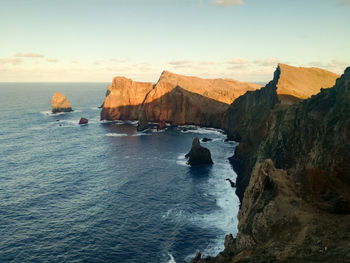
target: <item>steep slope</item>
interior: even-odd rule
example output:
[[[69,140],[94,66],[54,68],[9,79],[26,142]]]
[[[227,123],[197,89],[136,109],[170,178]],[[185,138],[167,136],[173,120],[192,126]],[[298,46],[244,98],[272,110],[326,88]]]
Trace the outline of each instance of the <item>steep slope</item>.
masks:
[[[237,186],[237,193],[241,200],[242,200],[244,190],[247,186],[249,181],[249,175],[255,164],[257,155],[257,151],[260,144],[266,137],[270,126],[274,124],[271,121],[271,114],[278,109],[283,109],[291,105],[299,103],[305,97],[310,97],[316,94],[322,89],[332,87],[328,85],[334,84],[338,75],[321,69],[313,68],[300,68],[279,64],[275,71],[273,80],[262,89],[252,92],[248,92],[236,100],[225,113],[221,126],[228,132],[228,138],[240,142],[240,146],[236,150],[235,156],[231,158],[231,162],[238,173]]]
[[[291,96],[302,99],[306,99],[318,93],[322,89],[333,87],[337,78],[339,78],[339,75],[319,68],[295,67],[283,64],[279,64],[278,66],[281,73],[277,85],[277,95],[286,95]]]

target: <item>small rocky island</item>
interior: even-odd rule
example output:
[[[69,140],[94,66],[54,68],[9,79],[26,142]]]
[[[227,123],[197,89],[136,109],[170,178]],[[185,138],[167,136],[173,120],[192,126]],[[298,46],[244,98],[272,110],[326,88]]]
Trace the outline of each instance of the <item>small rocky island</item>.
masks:
[[[188,162],[189,165],[193,166],[207,164],[213,164],[213,162],[211,158],[211,154],[209,150],[209,149],[206,148],[201,146],[200,143],[199,139],[197,138],[198,137],[194,138],[192,143],[192,147],[189,153],[184,156],[189,159]]]
[[[72,111],[72,109],[70,104],[65,95],[61,94],[60,92],[56,91],[53,96],[52,99],[51,103],[52,109],[52,113],[64,112],[68,112]]]

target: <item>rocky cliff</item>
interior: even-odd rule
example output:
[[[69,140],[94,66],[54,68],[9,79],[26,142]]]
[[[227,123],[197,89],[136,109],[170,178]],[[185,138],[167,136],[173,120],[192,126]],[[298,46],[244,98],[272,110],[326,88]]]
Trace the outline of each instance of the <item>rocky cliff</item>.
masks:
[[[146,83],[134,82],[128,79],[120,77],[116,77],[113,82],[112,86],[108,88],[103,108],[101,112],[101,119],[111,120],[122,119],[137,120],[141,106],[146,110],[147,120],[153,122],[165,121],[174,125],[191,124],[220,127],[219,115],[223,113],[236,98],[249,90],[255,90],[261,86],[255,84],[242,82],[226,79],[203,79],[192,77],[184,76],[164,71],[161,75],[159,80],[154,86],[150,83]]]
[[[257,128],[248,124],[253,110],[249,110],[246,123],[247,136],[240,128],[235,128],[231,136],[241,139],[242,143],[238,148],[236,161],[243,157],[243,165],[253,164],[254,169],[246,169],[244,174],[238,174],[250,183],[245,188],[239,216],[239,229],[236,239],[231,236],[226,237],[225,250],[216,257],[203,259],[199,255],[190,262],[350,262],[350,154],[348,150],[350,146],[350,68],[347,68],[333,88],[325,89],[309,99],[287,107],[277,102],[271,110],[259,104],[259,92],[254,95],[246,94],[246,99],[241,98],[237,101],[242,107],[248,105],[243,101],[254,101],[256,106],[264,110],[262,117],[263,124],[255,124],[264,130],[255,140],[250,132]],[[274,80],[260,92],[278,90],[275,85],[281,73],[277,68]]]
[[[65,96],[57,91],[56,91],[53,96],[51,101],[52,113],[63,112],[67,112],[72,111],[71,105],[70,104],[66,97],[67,96]]]
[[[242,201],[244,190],[247,186],[249,181],[249,176],[257,159],[257,152],[261,142],[265,139],[270,130],[273,131],[272,116],[278,116],[274,113],[279,110],[280,114],[284,108],[292,109],[296,107],[290,105],[297,104],[305,97],[309,97],[326,88],[330,88],[332,83],[334,84],[338,75],[321,69],[313,68],[300,68],[279,64],[274,74],[274,79],[263,88],[253,92],[248,92],[234,101],[225,113],[221,125],[228,133],[228,138],[240,142],[239,148],[237,147],[235,155],[231,158],[231,162],[238,174],[237,183],[237,194]],[[302,84],[304,80],[308,85]]]

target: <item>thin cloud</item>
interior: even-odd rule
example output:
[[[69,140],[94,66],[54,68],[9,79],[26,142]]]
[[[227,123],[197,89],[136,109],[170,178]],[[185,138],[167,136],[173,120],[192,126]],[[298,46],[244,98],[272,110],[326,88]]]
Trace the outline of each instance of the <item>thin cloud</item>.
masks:
[[[280,61],[281,60],[275,57],[272,57],[267,59],[261,60],[255,60],[254,63],[255,64],[262,66],[272,66],[277,65]]]
[[[14,57],[31,58],[43,58],[44,56],[43,54],[33,53],[18,53],[14,54]]]
[[[232,60],[227,62],[229,64],[238,65],[247,64],[248,62],[248,61],[242,58],[236,58]]]
[[[5,59],[0,59],[0,64],[8,64],[17,65],[23,62],[21,61],[23,60],[16,58],[3,58]]]
[[[176,61],[172,61],[168,63],[171,65],[176,66],[180,66],[192,64],[192,61],[186,60],[178,60]]]
[[[47,59],[47,62],[54,63],[56,63],[60,61],[57,59]]]
[[[237,5],[242,5],[244,4],[243,0],[212,0],[216,5],[225,7]]]

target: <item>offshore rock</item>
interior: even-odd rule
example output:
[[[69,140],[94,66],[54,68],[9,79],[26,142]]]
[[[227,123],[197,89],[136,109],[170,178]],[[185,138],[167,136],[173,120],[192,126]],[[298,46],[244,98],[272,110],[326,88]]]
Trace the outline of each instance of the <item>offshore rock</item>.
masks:
[[[79,124],[88,124],[88,119],[87,119],[83,117],[82,117],[79,122]]]
[[[201,165],[204,164],[213,164],[213,162],[211,158],[211,154],[209,150],[206,148],[201,146],[200,143],[199,139],[197,137],[193,139],[192,146],[192,147],[190,151],[185,157],[189,159],[188,162],[191,166]]]
[[[146,109],[141,109],[140,114],[139,112],[139,117],[137,127],[137,131],[143,131],[147,129],[148,129],[149,126],[146,113],[145,110]]]
[[[72,109],[70,104],[66,97],[67,96],[65,96],[57,91],[53,95],[51,103],[52,109],[52,113],[64,112],[68,112],[72,111]]]

